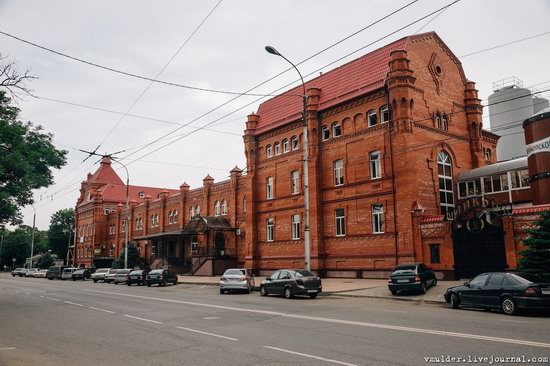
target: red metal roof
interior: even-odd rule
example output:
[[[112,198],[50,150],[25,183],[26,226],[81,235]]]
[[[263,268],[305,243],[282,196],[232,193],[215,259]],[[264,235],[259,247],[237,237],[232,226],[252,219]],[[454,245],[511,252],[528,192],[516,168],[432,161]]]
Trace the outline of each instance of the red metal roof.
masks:
[[[88,181],[90,183],[101,183],[106,184],[110,183],[115,184],[120,184],[120,185],[124,184],[123,182],[111,166],[111,162],[109,158],[105,157],[101,160],[100,166]]]
[[[143,192],[147,197],[147,195],[151,196],[154,201],[158,198],[158,194],[165,190],[171,194],[178,193],[180,190],[171,189],[137,186],[129,185],[129,197],[130,201],[133,200],[140,202],[144,199],[140,197],[140,192]],[[125,202],[126,190],[126,185],[120,185],[108,184],[98,189],[98,192],[102,193],[104,201],[117,202]]]
[[[389,66],[390,53],[396,50],[406,50],[410,37],[405,37],[376,50],[326,73],[316,78],[306,82],[306,88],[316,87],[321,89],[319,109],[322,110],[358,96],[383,87]],[[261,133],[289,122],[300,118],[302,111],[302,99],[294,95],[303,95],[303,90],[301,85],[263,103],[259,107],[257,113],[260,117],[257,126],[257,133]]]

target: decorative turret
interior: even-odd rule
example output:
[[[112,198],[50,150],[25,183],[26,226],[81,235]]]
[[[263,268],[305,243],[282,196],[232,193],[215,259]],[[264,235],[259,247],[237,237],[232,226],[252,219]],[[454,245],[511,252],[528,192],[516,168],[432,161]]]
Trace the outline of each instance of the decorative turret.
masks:
[[[416,93],[414,87],[416,80],[410,67],[410,61],[407,57],[407,52],[403,50],[396,50],[391,53],[391,59],[389,63],[390,70],[387,76],[387,86],[389,94],[388,100],[390,101],[390,113],[398,131],[412,132],[413,110],[414,102],[413,93]]]
[[[207,187],[212,185],[214,181],[214,177],[213,179],[209,174],[204,178],[203,179],[203,186]]]
[[[471,81],[467,81],[465,87],[465,110],[468,126],[470,138],[470,147],[473,169],[481,166],[480,162],[484,161],[482,150],[482,126],[483,128],[482,119],[483,108],[481,101],[478,97],[478,92],[475,88],[475,82]]]

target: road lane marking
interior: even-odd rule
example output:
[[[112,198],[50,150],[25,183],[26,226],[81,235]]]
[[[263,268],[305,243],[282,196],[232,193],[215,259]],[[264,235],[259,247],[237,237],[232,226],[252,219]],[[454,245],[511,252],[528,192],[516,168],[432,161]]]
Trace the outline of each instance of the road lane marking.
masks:
[[[108,313],[113,314],[116,312],[108,310],[92,307],[88,307],[91,309],[104,312]]]
[[[30,293],[25,293],[26,295],[30,295]]]
[[[46,296],[41,295],[38,297],[43,298]]]
[[[197,289],[202,289],[206,287],[206,285],[204,285],[200,287]]]
[[[158,321],[142,318],[125,314],[123,315],[126,317],[131,318],[144,321],[153,323],[157,324],[161,324],[163,323]]]
[[[62,301],[59,299],[49,297],[47,297],[45,298],[50,300],[57,301]]]
[[[64,301],[64,303],[76,306],[83,307],[84,305],[68,301]]]
[[[41,286],[52,287],[52,285],[43,284],[30,282],[23,280],[19,281],[16,283],[21,284],[22,283],[26,285],[36,285]],[[14,281],[12,280],[0,279],[0,281],[8,282],[12,284],[14,284]]]
[[[358,366],[355,364],[349,363],[331,359],[321,357],[307,354],[293,351],[275,347],[267,346],[262,346],[265,348],[295,355],[311,358],[318,360],[327,362],[332,363],[349,366]]]
[[[17,349],[15,348],[17,347],[2,347],[1,349],[0,347],[0,351],[13,350]]]
[[[237,341],[238,339],[220,335],[206,332],[184,327],[176,326],[176,328],[202,334],[220,338],[228,340]]]
[[[306,320],[364,327],[427,334],[461,338],[482,340],[486,341],[528,346],[546,348],[550,348],[550,343],[537,342],[518,339],[504,338],[465,333],[460,333],[421,328],[408,327],[355,321],[331,318],[326,318],[264,310],[217,305],[184,301],[180,300],[151,297],[94,290],[83,290],[86,292],[99,293],[121,297],[138,298],[162,302],[173,303],[216,309],[228,310],[238,312],[252,313],[284,317],[288,318]]]

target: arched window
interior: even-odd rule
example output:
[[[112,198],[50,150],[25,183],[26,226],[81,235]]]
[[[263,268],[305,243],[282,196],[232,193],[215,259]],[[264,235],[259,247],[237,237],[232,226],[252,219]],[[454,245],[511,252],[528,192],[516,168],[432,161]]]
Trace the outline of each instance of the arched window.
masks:
[[[195,208],[195,215],[198,216],[200,215],[200,205],[197,205]]]
[[[156,216],[152,215],[150,217],[150,225],[152,228],[155,224],[155,217]]]
[[[443,114],[442,120],[443,122],[443,128],[444,130],[448,130],[448,118],[446,114]]]
[[[191,219],[194,215],[194,210],[192,205],[189,209],[189,219]]]
[[[299,148],[299,144],[298,137],[296,136],[292,136],[291,141],[291,146],[292,150],[297,150]]]
[[[171,209],[168,213],[168,223],[171,224],[172,224],[173,220],[173,215]]]
[[[324,141],[329,139],[330,137],[330,131],[328,126],[323,126],[322,129],[322,140]]]
[[[439,151],[437,159],[438,171],[439,185],[440,207],[441,214],[444,215],[448,219],[453,219],[454,217],[453,177],[452,176],[452,160],[448,153],[444,151]]]
[[[390,118],[389,110],[387,106],[385,105],[380,108],[380,115],[381,123],[384,123],[389,122]]]
[[[492,154],[491,149],[487,148],[488,149],[483,149],[485,150],[484,155],[485,153],[485,159],[487,162],[491,162],[492,160]]]
[[[221,205],[221,214],[223,215],[227,215],[227,210],[228,206],[227,205],[227,201],[224,199],[223,198]]]
[[[177,223],[178,221],[178,212],[179,211],[175,210],[173,212],[173,223]]]
[[[279,141],[278,143],[277,141],[274,145],[274,149],[275,155],[280,155],[281,153],[281,149]]]
[[[215,201],[214,206],[214,216],[219,216],[220,214],[220,203],[219,201]]]
[[[334,122],[332,125],[332,129],[333,137],[338,137],[342,135],[341,128],[340,124],[338,122]]]
[[[266,158],[271,158],[273,155],[272,151],[272,147],[271,145],[267,145],[266,148]]]
[[[284,139],[282,142],[283,149],[283,153],[285,153],[289,152],[289,144],[287,139]]]
[[[377,116],[376,111],[372,110],[370,111],[369,111],[367,115],[368,123],[368,127],[371,127],[376,126],[377,122]]]
[[[159,215],[157,214],[155,214],[155,220],[154,218],[155,224],[155,226],[158,226],[159,224]]]
[[[437,128],[441,128],[441,116],[439,112],[437,112],[435,118],[436,126]]]

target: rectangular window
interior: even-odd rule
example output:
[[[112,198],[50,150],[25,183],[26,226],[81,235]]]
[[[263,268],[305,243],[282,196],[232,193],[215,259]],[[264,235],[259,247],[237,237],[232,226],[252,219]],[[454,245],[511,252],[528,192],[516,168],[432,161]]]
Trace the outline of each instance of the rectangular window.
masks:
[[[268,177],[266,180],[266,198],[269,199],[273,199],[273,177]]]
[[[346,232],[345,217],[345,212],[343,208],[339,208],[335,210],[335,218],[336,236],[345,236]]]
[[[374,179],[381,178],[381,155],[380,151],[376,151],[369,154],[370,158],[370,171],[371,179]]]
[[[285,153],[289,152],[289,145],[288,140],[284,139],[282,143],[283,147],[283,152]]]
[[[430,244],[429,247],[430,247],[430,251],[431,263],[440,263],[440,245],[438,244]]]
[[[291,219],[292,221],[292,238],[293,240],[297,240],[300,239],[300,232],[301,234],[300,225],[300,215],[296,214],[297,215],[293,215]]]
[[[299,184],[300,186],[299,179],[299,172],[297,171],[292,171],[291,174],[291,193],[294,194],[298,194],[300,191],[300,189]]]
[[[382,204],[376,204],[372,205],[372,215],[373,233],[376,234],[384,233],[384,209]]]
[[[339,123],[335,123],[332,125],[333,137],[337,137],[341,136],[342,132],[341,131],[341,127]]]
[[[330,131],[328,127],[329,126],[323,126],[322,129],[322,140],[324,141],[329,139],[330,137]]]
[[[172,224],[172,219],[173,221],[172,215],[172,211],[169,211],[168,218],[168,223],[171,224]]]
[[[335,186],[340,186],[344,184],[344,175],[343,164],[343,160],[338,160],[334,162],[334,182]]]
[[[272,218],[268,218],[270,219],[267,219],[266,232],[266,241],[271,242],[274,240],[274,221]]]
[[[295,136],[294,135],[291,139],[291,146],[292,150],[297,150],[299,147],[298,138]]]
[[[389,122],[390,118],[389,110],[387,106],[383,106],[380,111],[381,117],[381,123],[384,123]]]
[[[173,222],[174,224],[178,222],[178,212],[176,209],[173,213]]]
[[[528,170],[522,170],[520,171],[514,171],[510,172],[512,180],[512,189],[517,189],[529,187],[529,184],[527,180],[528,178]]]

